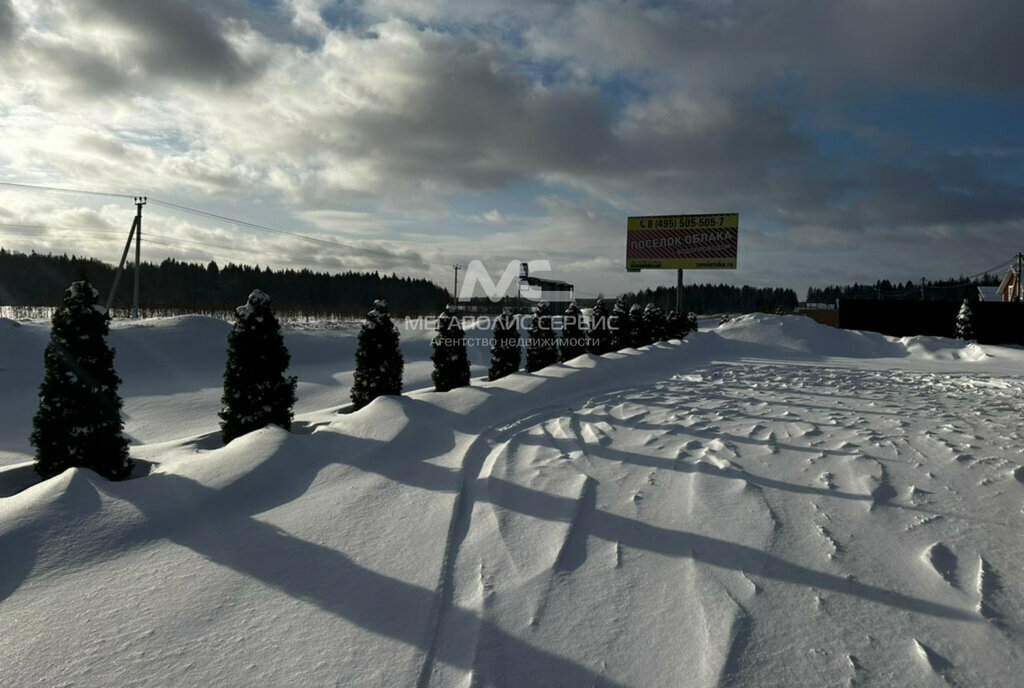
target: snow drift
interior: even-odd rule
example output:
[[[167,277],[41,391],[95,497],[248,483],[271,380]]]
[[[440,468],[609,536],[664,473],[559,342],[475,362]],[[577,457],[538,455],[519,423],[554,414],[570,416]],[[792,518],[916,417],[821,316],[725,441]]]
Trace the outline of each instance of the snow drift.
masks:
[[[677,342],[593,357],[441,394],[426,389],[376,400],[357,413],[338,415],[349,357],[330,355],[353,344],[350,334],[292,333],[290,340],[301,405],[292,433],[268,427],[221,446],[176,396],[217,394],[226,325],[204,319],[175,319],[114,332],[130,407],[164,429],[157,442],[135,443],[132,455],[155,466],[149,477],[113,484],[77,468],[0,500],[0,612],[8,623],[0,656],[4,678],[19,686],[129,684],[515,686],[889,685],[893,684],[1010,685],[1023,668],[1022,637],[1020,400],[1024,385],[1021,351],[918,338],[904,340],[830,330],[803,318],[746,316]],[[28,383],[4,389],[3,404],[31,406],[34,392]],[[45,342],[40,325],[0,329],[0,337]],[[424,341],[408,340],[407,355],[414,365],[430,355]],[[170,371],[185,368],[194,378],[161,379]]]

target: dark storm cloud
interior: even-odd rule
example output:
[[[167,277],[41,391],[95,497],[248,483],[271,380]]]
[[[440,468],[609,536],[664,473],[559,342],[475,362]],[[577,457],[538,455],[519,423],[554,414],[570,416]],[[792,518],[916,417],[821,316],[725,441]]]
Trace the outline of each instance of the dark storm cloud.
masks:
[[[788,223],[825,225],[848,230],[910,223],[999,221],[1018,216],[1024,209],[1016,188],[982,175],[979,164],[966,157],[936,156],[905,148],[890,153],[874,150],[866,162],[822,157],[813,139],[797,125],[788,103],[769,100],[758,89],[683,90],[631,101],[623,111],[616,111],[610,93],[569,83],[540,86],[519,76],[498,51],[445,34],[419,33],[421,51],[401,69],[413,85],[401,91],[398,104],[385,109],[362,109],[335,115],[317,125],[317,130],[339,132],[323,139],[341,162],[353,157],[371,161],[384,183],[377,189],[383,196],[417,184],[484,191],[505,187],[513,181],[549,175],[600,196],[606,190],[618,191],[620,198],[658,207],[729,208]]]
[[[129,79],[113,60],[104,55],[79,49],[68,45],[51,45],[39,50],[55,69],[66,77],[73,84],[68,90],[76,95],[91,97],[113,94],[125,88],[129,83]]]
[[[536,171],[584,169],[601,164],[601,159],[615,144],[611,133],[612,117],[606,102],[598,91],[580,88],[540,89],[505,71],[498,57],[468,42],[440,36],[425,38],[426,52],[410,64],[417,85],[402,94],[402,108],[385,111],[362,111],[344,115],[341,128],[360,154],[377,160],[389,173],[407,179],[430,179],[473,189],[496,188]]]
[[[150,75],[164,76],[198,82],[213,82],[227,84],[237,84],[251,77],[255,70],[243,60],[208,18],[187,3],[180,0],[136,0],[126,3],[119,0],[88,0],[99,16],[128,28],[133,32],[134,56]]]
[[[967,90],[990,91],[1021,90],[1024,86],[1024,68],[1019,57],[1020,26],[1024,26],[1024,5],[1016,0],[976,0],[972,2],[934,2],[930,0],[905,0],[901,2],[875,2],[868,0],[841,2],[833,1],[820,3],[820,14],[808,13],[818,21],[802,24],[809,39],[797,42],[798,33],[780,25],[788,20],[794,28],[801,26],[800,16],[808,11],[808,3],[788,1],[788,13],[766,28],[781,35],[783,40],[792,40],[800,56],[799,46],[813,46],[816,50],[802,53],[804,63],[813,69],[817,66],[819,79],[829,78],[823,67],[835,72],[862,72],[876,81],[905,83],[918,87],[953,87]]]
[[[4,50],[7,44],[15,38],[17,26],[17,19],[10,0],[0,0],[0,51]]]
[[[940,156],[933,160],[923,156],[918,162],[931,164],[911,167],[890,162],[877,161],[864,164],[856,181],[851,186],[852,191],[861,195],[856,207],[858,224],[862,226],[897,226],[948,223],[954,224],[999,222],[1021,217],[1024,212],[1024,204],[1020,187],[986,178],[982,173],[977,162],[962,156]]]
[[[690,121],[701,113],[675,112],[671,103],[660,108],[661,112],[625,131],[607,95],[597,89],[566,84],[540,87],[513,73],[499,55],[467,41],[436,35],[423,37],[425,51],[409,64],[416,85],[401,93],[401,105],[384,111],[368,109],[337,115],[316,128],[345,134],[326,141],[335,145],[340,159],[353,153],[383,168],[388,179],[414,182],[423,179],[476,190],[497,189],[515,180],[546,173],[594,179],[648,175],[655,181],[672,174],[671,185],[690,172],[701,186],[761,184],[769,163],[809,153],[810,149],[781,114],[748,98],[722,99],[724,112],[705,117],[698,125]]]
[[[947,87],[986,92],[1024,89],[1024,67],[1018,57],[1019,27],[1024,25],[1024,5],[1016,0],[980,0],[973,2],[918,0],[879,2],[872,0],[738,0],[727,5],[663,4],[636,1],[615,4],[575,3],[557,22],[529,29],[530,42],[546,53],[559,56],[588,69],[645,71],[659,79],[710,80],[720,84],[746,83],[787,70],[824,88],[841,88],[859,84],[907,84],[917,87]]]

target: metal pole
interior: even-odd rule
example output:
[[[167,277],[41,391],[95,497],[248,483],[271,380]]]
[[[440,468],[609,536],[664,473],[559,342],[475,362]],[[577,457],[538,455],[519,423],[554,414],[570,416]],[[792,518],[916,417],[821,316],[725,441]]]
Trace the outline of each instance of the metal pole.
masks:
[[[146,204],[146,197],[136,197],[135,202],[137,206],[135,244],[135,267],[132,318],[139,318],[139,293],[141,262],[141,245],[142,223],[142,206]]]
[[[676,302],[676,313],[682,315],[682,300],[683,278],[683,271],[681,268],[677,270]]]
[[[453,306],[457,306],[458,298],[458,271],[462,266],[458,264],[453,264],[454,272]]]
[[[1024,300],[1024,292],[1021,288],[1021,279],[1022,257],[1024,257],[1024,254],[1019,252],[1017,258],[1018,259],[1016,281],[1015,279],[1017,290],[1017,300],[1019,301]]]
[[[106,305],[108,312],[111,308],[115,297],[126,260],[129,251],[136,231],[138,220],[137,215],[133,220],[130,232],[122,254],[108,298]]]

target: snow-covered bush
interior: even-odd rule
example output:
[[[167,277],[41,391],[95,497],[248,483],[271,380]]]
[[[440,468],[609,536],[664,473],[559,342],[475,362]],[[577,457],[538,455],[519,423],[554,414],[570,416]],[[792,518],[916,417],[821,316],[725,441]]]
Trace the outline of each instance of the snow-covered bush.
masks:
[[[583,327],[582,314],[576,303],[572,302],[567,308],[563,316],[563,325],[559,342],[560,360],[564,362],[575,358],[586,353],[587,334]]]
[[[118,390],[121,381],[113,367],[114,351],[106,342],[110,319],[106,309],[97,304],[98,292],[86,281],[76,281],[65,292],[62,305],[53,314],[50,341],[44,352],[44,377],[40,388],[38,409],[34,417],[30,440],[35,450],[35,471],[45,479],[56,475],[71,467],[88,468],[111,480],[128,479],[132,469],[120,414],[122,403]]]
[[[435,336],[431,339],[432,354],[431,359],[434,365],[432,377],[436,390],[442,392],[470,384],[470,366],[467,355],[464,331],[461,326],[456,309],[449,304],[439,316]]]
[[[645,336],[649,343],[668,340],[666,318],[661,308],[655,304],[649,302],[644,310],[642,318],[642,323]]]
[[[629,328],[628,345],[637,348],[650,344],[652,341],[649,334],[646,329],[644,319],[644,308],[638,304],[634,304],[630,307],[629,314]]]
[[[620,297],[616,302],[613,307],[610,319],[612,335],[611,340],[611,351],[617,351],[632,346],[631,338],[631,333],[632,325],[630,317],[630,308],[624,299]]]
[[[694,332],[698,331],[698,320],[696,314],[693,312],[689,312],[686,319],[686,326],[687,332]]]
[[[603,300],[599,298],[592,309],[590,326],[587,337],[587,351],[595,355],[602,355],[612,350],[612,344],[613,334],[611,328],[610,315]]]
[[[350,393],[350,398],[356,410],[363,407],[380,395],[401,395],[404,364],[404,360],[400,348],[400,340],[398,330],[390,318],[387,303],[383,300],[376,300],[373,308],[365,317],[358,336],[353,383]]]
[[[687,334],[687,326],[686,322],[677,311],[671,309],[666,318],[666,335],[668,339],[682,339]]]
[[[248,295],[247,303],[237,308],[235,323],[228,337],[227,363],[223,379],[222,409],[219,413],[222,438],[225,444],[242,435],[270,424],[275,424],[285,429],[290,429],[293,416],[292,408],[296,399],[296,378],[284,376],[291,359],[284,342],[280,325],[270,306],[270,296],[258,289]]]
[[[526,368],[527,372],[533,372],[558,362],[558,345],[548,304],[544,301],[540,301],[533,309],[533,317],[528,333],[526,348]]]
[[[955,337],[960,340],[971,341],[976,340],[974,324],[974,317],[966,298],[965,298],[956,318],[955,325]]]
[[[495,321],[493,331],[493,343],[491,349],[491,363],[488,375],[488,380],[496,380],[518,371],[522,360],[522,350],[517,321],[509,308],[504,308],[502,314]]]

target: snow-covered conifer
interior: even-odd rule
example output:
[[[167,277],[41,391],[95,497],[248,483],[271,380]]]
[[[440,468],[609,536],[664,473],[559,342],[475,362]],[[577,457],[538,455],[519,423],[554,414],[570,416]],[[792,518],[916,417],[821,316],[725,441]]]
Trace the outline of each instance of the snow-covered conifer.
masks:
[[[109,330],[109,314],[97,301],[98,292],[86,281],[76,281],[65,292],[62,304],[53,314],[50,341],[44,352],[44,375],[39,394],[39,406],[34,418],[30,440],[36,451],[35,470],[43,478],[52,477],[71,467],[88,468],[111,480],[122,480],[130,477],[133,463],[129,456],[120,413],[122,405],[118,390],[121,381],[113,368],[114,351],[105,341]]]
[[[632,326],[630,316],[630,308],[624,299],[621,296],[615,303],[610,317],[611,339],[611,351],[617,351],[632,346],[631,335]]]
[[[432,354],[431,359],[434,364],[432,377],[436,390],[442,392],[470,384],[470,366],[467,355],[465,337],[456,309],[449,304],[439,316],[435,336],[431,339]]]
[[[493,343],[491,349],[491,363],[488,375],[488,380],[496,380],[518,371],[522,360],[522,350],[517,320],[509,308],[504,308],[503,312],[495,321],[493,331]]]
[[[572,302],[567,308],[563,316],[563,324],[559,342],[560,360],[564,362],[586,353],[587,334],[583,327],[583,318],[582,313],[576,303]]]
[[[677,311],[671,310],[666,318],[666,334],[668,339],[682,339],[686,333],[686,322]]]
[[[976,340],[974,324],[974,316],[969,306],[967,298],[965,298],[959,311],[955,323],[955,335],[957,339],[968,341],[972,341]]]
[[[649,303],[645,308],[643,314],[643,328],[649,343],[668,340],[665,314],[657,304]]]
[[[361,326],[358,338],[353,384],[350,393],[350,398],[356,410],[363,407],[379,396],[401,394],[404,362],[400,347],[400,340],[398,330],[390,318],[387,303],[383,300],[376,300],[372,310],[368,312]]]
[[[280,325],[270,306],[270,296],[258,289],[250,293],[247,303],[237,308],[235,323],[228,337],[227,362],[223,380],[222,408],[219,414],[222,438],[225,444],[242,435],[270,424],[275,424],[287,430],[291,427],[295,398],[296,378],[284,376],[291,358],[284,342]]]
[[[612,350],[612,333],[609,313],[603,299],[598,299],[591,312],[591,320],[587,338],[587,351],[595,355],[602,355]]]
[[[552,318],[548,304],[544,301],[540,301],[533,309],[533,315],[526,343],[526,370],[531,373],[550,365],[557,363],[559,359],[557,339],[553,327]]]
[[[686,328],[687,332],[694,332],[698,331],[698,322],[697,315],[692,311],[688,313],[686,320]]]
[[[634,304],[630,307],[629,316],[630,327],[629,332],[629,346],[637,348],[650,344],[652,340],[649,333],[646,328],[646,324],[644,320],[644,309],[638,304]]]

